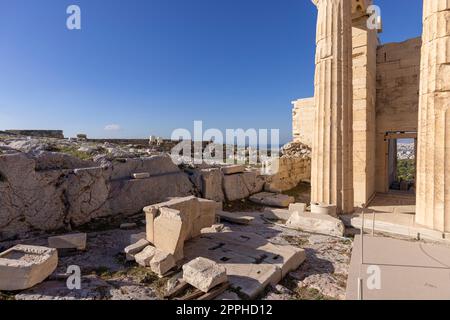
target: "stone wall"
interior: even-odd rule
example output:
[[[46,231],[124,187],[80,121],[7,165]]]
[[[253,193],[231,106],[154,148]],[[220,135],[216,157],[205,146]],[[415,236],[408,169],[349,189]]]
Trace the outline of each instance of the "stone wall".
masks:
[[[266,189],[274,191],[284,191],[289,190],[297,186],[302,181],[309,181],[311,178],[311,159],[304,159],[297,157],[281,157],[283,158],[274,159],[265,163],[265,171],[268,173]]]
[[[224,174],[223,170],[219,167],[201,168],[186,170],[189,172],[191,181],[195,186],[197,191],[201,196],[203,198],[216,201],[216,202],[233,201],[244,199],[263,190],[267,177],[261,174],[259,169],[246,168],[242,165],[242,171],[231,174]]]
[[[44,152],[37,156],[32,156],[22,153],[0,155],[0,240],[19,235],[33,230],[50,231],[64,228],[68,229],[85,224],[96,218],[118,215],[131,215],[140,212],[145,206],[164,201],[168,197],[186,196],[192,194],[192,185],[187,177],[168,157],[164,156],[116,161],[104,166],[88,161],[82,161],[60,153]],[[132,173],[148,172],[151,178],[135,180],[131,178]]]
[[[388,146],[385,140],[385,136],[387,132],[417,132],[418,124],[419,85],[420,75],[421,38],[414,38],[401,43],[390,43],[378,47],[377,54],[377,84],[376,107],[376,173],[376,192],[386,192],[388,187],[387,161],[386,154]]]
[[[310,147],[312,146],[312,138],[314,119],[314,114],[315,110],[314,103],[314,98],[307,98],[305,99],[300,99],[293,102],[293,108],[292,113],[293,125],[292,123],[293,131],[293,142],[300,142]]]

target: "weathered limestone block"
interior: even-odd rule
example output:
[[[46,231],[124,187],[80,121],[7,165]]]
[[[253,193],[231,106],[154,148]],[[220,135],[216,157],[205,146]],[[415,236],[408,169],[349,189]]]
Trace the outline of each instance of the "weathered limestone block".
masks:
[[[62,192],[63,186],[57,183],[61,180],[61,172],[55,171],[35,172],[35,161],[24,154],[17,153],[15,154],[0,155],[0,191],[2,196],[0,198],[0,238],[16,235],[18,233],[27,231],[31,228],[42,230],[54,230],[64,226],[64,217],[65,205],[62,199]]]
[[[146,213],[147,222],[148,240],[152,242],[151,237],[152,232],[150,229],[154,230],[156,228],[152,225],[154,220],[160,213],[160,208],[168,208],[180,211],[183,216],[183,220],[187,222],[184,228],[186,228],[185,235],[187,240],[192,237],[194,233],[193,230],[194,221],[198,219],[199,213],[199,203],[198,199],[194,196],[189,196],[185,197],[179,197],[173,198],[168,201],[155,204],[144,208],[144,212]]]
[[[110,214],[109,207],[107,202],[110,190],[109,182],[110,172],[108,168],[94,167],[95,168],[77,169],[71,174],[67,175],[67,188],[64,194],[68,204],[66,222],[70,222],[74,225],[81,225],[90,221],[91,219],[104,216]]]
[[[145,207],[152,203],[158,203],[163,201],[169,197],[181,197],[190,195],[192,191],[192,185],[188,177],[177,168],[178,172],[155,176],[148,179],[138,180],[133,179],[127,180],[119,180],[111,182],[111,190],[109,195],[108,206],[112,212],[116,212],[128,215],[138,213]]]
[[[289,211],[292,212],[297,212],[302,213],[306,211],[307,205],[308,204],[302,203],[294,203],[289,205]]]
[[[244,182],[250,194],[254,194],[263,191],[264,186],[266,181],[264,177],[264,176],[259,175],[258,171],[252,170],[254,171],[247,171],[243,173],[243,176]]]
[[[270,193],[266,192],[262,192],[254,195],[249,198],[252,202],[254,202],[258,204],[276,207],[287,208],[290,204],[295,202],[295,199],[293,197],[281,194]]]
[[[267,185],[265,186],[265,190],[271,192],[280,192],[292,189],[298,185],[302,181],[311,179],[311,161],[309,158],[293,157],[287,158],[278,158],[272,159],[264,164],[266,172],[270,174],[266,179]]]
[[[213,200],[219,202],[224,202],[224,196],[222,188],[222,182],[223,178],[220,169],[215,169],[207,169],[201,170],[202,188],[202,192],[203,198]]]
[[[147,240],[154,244],[157,248],[167,252],[173,254],[177,261],[183,257],[183,250],[184,242],[201,234],[201,230],[214,224],[218,204],[214,201],[206,199],[200,199],[192,196],[181,198],[174,198],[168,201],[143,208],[147,218],[146,219]]]
[[[228,175],[236,174],[239,173],[243,173],[245,170],[245,166],[241,165],[230,165],[232,166],[228,166],[222,167],[222,170],[223,174]]]
[[[250,193],[246,185],[245,180],[242,174],[234,174],[232,175],[225,175],[223,179],[223,187],[226,198],[229,201],[233,201],[247,198],[250,194]]]
[[[134,256],[136,263],[137,263],[141,266],[145,267],[149,267],[151,266],[151,262],[155,255],[157,250],[155,247],[151,246],[146,246],[142,251],[138,253]]]
[[[159,209],[159,216],[154,219],[154,245],[159,249],[165,252],[172,254],[177,261],[183,259],[183,252],[184,244],[188,231],[188,220],[186,219],[187,215],[183,214],[177,210],[164,207]]]
[[[192,237],[195,237],[201,234],[201,230],[206,227],[212,226],[216,221],[217,202],[211,200],[203,199],[198,198],[199,206],[197,216],[193,222],[193,226]]]
[[[63,249],[71,249],[84,250],[86,249],[87,235],[86,233],[78,233],[74,234],[70,234],[51,237],[48,238],[48,244],[50,248]]]
[[[128,215],[138,213],[148,204],[162,202],[168,197],[184,196],[192,194],[192,185],[187,176],[167,157],[158,156],[146,159],[136,159],[120,161],[114,161],[112,165],[96,167],[69,169],[58,169],[76,167],[80,164],[69,156],[55,153],[41,152],[31,154],[15,153],[0,156],[0,235],[0,239],[4,239],[22,234],[32,230],[52,231],[71,226],[77,226],[89,223],[92,219],[115,215]],[[156,174],[149,179],[135,180],[130,178],[133,172],[140,172]]]
[[[94,167],[95,163],[91,161],[82,160],[69,155],[63,153],[43,151],[36,155],[35,159],[36,163],[36,171],[48,170],[52,170],[73,169],[81,168]]]
[[[56,268],[58,263],[58,257],[56,249],[34,246],[18,245],[0,254],[0,290],[11,291],[23,290],[28,289],[45,280],[48,276],[52,274]]]
[[[148,246],[149,246],[150,243],[145,239],[141,239],[136,242],[128,246],[124,249],[125,254],[126,254],[128,262],[129,261],[131,261],[135,259],[135,255],[140,252]]]
[[[201,231],[201,234],[205,234],[212,233],[220,232],[225,228],[223,224],[213,224],[212,226],[207,228],[203,228]]]
[[[209,168],[205,169],[195,169],[190,171],[190,178],[192,182],[201,193],[202,197],[203,198],[219,202],[223,202],[225,198],[222,187],[223,175],[220,168]]]
[[[211,260],[201,257],[193,260],[183,266],[183,278],[186,282],[190,284],[196,288],[206,293],[215,287],[219,285],[228,281],[225,267],[218,264]]]
[[[286,224],[291,227],[300,229],[301,230],[309,232],[324,234],[335,236],[343,236],[345,231],[344,225],[342,221],[329,215],[309,213],[305,212],[304,213],[294,212]]]
[[[275,220],[285,220],[285,221],[289,219],[293,212],[289,211],[291,210],[281,209],[273,209],[269,210],[265,210],[263,215],[266,219]]]
[[[160,175],[180,172],[179,168],[175,165],[169,156],[154,156],[146,158],[126,159],[122,161],[114,161],[112,165],[112,180],[123,179],[128,179],[132,174],[137,172],[144,173],[148,173],[152,176],[156,176]]]
[[[173,255],[157,249],[150,263],[151,270],[155,273],[160,276],[163,276],[176,266],[176,261]]]
[[[133,175],[132,173],[132,178],[137,179],[145,179],[150,178],[150,174],[148,173],[134,173]]]

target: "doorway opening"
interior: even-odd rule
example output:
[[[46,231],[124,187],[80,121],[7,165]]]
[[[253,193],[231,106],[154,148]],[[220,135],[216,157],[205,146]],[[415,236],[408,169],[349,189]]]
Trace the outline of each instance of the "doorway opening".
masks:
[[[416,170],[417,148],[417,132],[388,132],[386,135],[386,141],[388,145],[387,159],[388,165],[388,190],[390,191],[407,193],[411,194],[415,194],[416,186]]]

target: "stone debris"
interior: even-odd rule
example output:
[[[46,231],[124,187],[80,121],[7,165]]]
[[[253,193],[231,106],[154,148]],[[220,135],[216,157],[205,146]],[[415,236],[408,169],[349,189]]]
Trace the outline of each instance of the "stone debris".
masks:
[[[225,228],[223,224],[215,224],[211,226],[212,227],[202,229],[201,232],[203,234],[211,233],[220,232]]]
[[[15,291],[28,289],[43,281],[55,271],[58,263],[58,255],[56,249],[37,246],[18,245],[6,251],[5,251],[0,254],[0,290],[7,291]]]
[[[225,175],[223,178],[223,188],[225,196],[228,201],[234,201],[246,198],[250,196],[250,192],[247,187],[247,185],[244,179],[244,174],[234,174],[232,175]]]
[[[326,214],[321,214],[304,212],[302,213],[298,212],[294,212],[290,218],[287,222],[286,225],[290,227],[297,228],[304,231],[323,234],[335,236],[343,237],[345,232],[345,228],[344,224],[341,220]]]
[[[290,142],[282,147],[281,150],[282,157],[296,157],[306,159],[311,158],[311,152],[312,152],[311,148],[307,145],[300,142]]]
[[[196,186],[201,191],[203,198],[213,200],[222,203],[225,198],[224,193],[222,188],[223,180],[223,176],[221,170],[218,168],[209,168],[207,169],[200,169],[194,170],[193,175],[191,179]]]
[[[150,174],[148,173],[136,173],[132,174],[132,177],[135,179],[146,179],[150,178]]]
[[[226,291],[217,297],[216,298],[215,300],[232,301],[237,301],[241,300],[238,295],[234,292],[228,290]]]
[[[307,205],[308,204],[302,203],[294,203],[289,205],[289,211],[292,212],[297,212],[302,213],[306,211]]]
[[[150,263],[150,267],[152,271],[153,272],[159,276],[163,276],[176,266],[176,261],[173,255],[169,253],[167,253],[161,250],[157,249]]]
[[[144,267],[150,267],[150,264],[152,260],[156,253],[156,248],[152,246],[147,246],[140,252],[136,254],[135,255],[135,262]]]
[[[240,292],[244,296],[253,299],[263,292],[264,288],[270,284],[276,284],[291,271],[295,270],[303,263],[306,258],[305,250],[289,245],[277,245],[270,242],[265,238],[255,233],[241,232],[231,231],[233,232],[225,232],[206,234],[191,240],[185,246],[185,261],[187,262],[195,259],[199,257],[205,257],[225,267],[226,271],[231,287]]]
[[[183,253],[184,243],[186,238],[187,226],[188,221],[186,216],[177,210],[164,207],[159,209],[160,215],[154,219],[154,244],[157,248],[173,255],[177,261],[183,258]]]
[[[218,212],[217,211],[217,216],[222,220],[237,224],[246,225],[250,224],[254,219],[254,217],[250,216],[243,215],[238,213],[234,213],[222,211]]]
[[[311,203],[311,213],[318,214],[328,215],[333,217],[337,217],[337,208],[335,205],[331,205],[322,203]]]
[[[228,166],[222,167],[222,172],[226,175],[230,175],[239,173],[243,173],[245,170],[245,166],[241,165],[231,165],[233,166]]]
[[[146,232],[143,232],[139,233],[130,235],[130,239],[129,243],[132,244],[136,243],[137,242],[142,239],[146,239]],[[143,224],[145,224],[144,222]],[[144,221],[145,223],[145,220]]]
[[[124,249],[124,253],[125,251],[127,261],[131,261],[135,260],[135,256],[150,244],[146,239],[141,239],[136,242],[128,246]]]
[[[284,209],[266,209],[263,214],[264,218],[271,220],[282,220],[287,221],[290,217],[292,215],[292,211]]]
[[[86,249],[87,235],[86,233],[78,233],[74,234],[70,234],[51,237],[48,238],[48,245],[50,248],[63,249],[69,249],[84,250]]]
[[[259,204],[268,206],[286,208],[291,204],[295,202],[295,200],[293,197],[282,194],[279,194],[264,192],[253,195],[249,199],[253,202]]]
[[[154,244],[156,248],[160,249],[166,252],[173,254],[177,261],[183,258],[183,248],[186,241],[201,234],[201,230],[212,226],[216,220],[217,202],[210,200],[197,198],[193,196],[181,198],[174,198],[166,202],[143,208],[146,215],[146,222],[147,240]]]
[[[137,228],[137,224],[135,223],[124,223],[120,225],[120,229],[124,229],[125,230]]]
[[[82,133],[78,134],[77,133],[76,138],[81,141],[86,141],[88,137],[87,134],[80,134]]]
[[[206,293],[210,291],[213,288],[219,285],[228,281],[225,267],[222,266],[206,258],[200,257],[193,260],[183,266],[183,278],[186,282],[190,284],[196,288]]]

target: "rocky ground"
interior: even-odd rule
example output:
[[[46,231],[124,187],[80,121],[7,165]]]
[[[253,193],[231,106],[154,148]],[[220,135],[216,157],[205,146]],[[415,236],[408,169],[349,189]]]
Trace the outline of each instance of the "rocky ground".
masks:
[[[47,299],[108,299],[112,300],[147,299],[162,299],[167,288],[174,285],[179,273],[167,278],[160,279],[148,269],[126,261],[123,250],[130,242],[130,235],[145,231],[142,213],[135,216],[125,218],[121,216],[94,220],[81,229],[75,231],[88,232],[88,247],[86,251],[60,255],[58,269],[49,279],[29,290],[14,293],[0,292],[0,299],[34,300]],[[247,199],[224,204],[225,211],[243,212],[256,218],[249,226],[241,226],[225,223],[226,227],[236,231],[255,233],[264,237],[276,244],[288,244],[306,249],[307,258],[300,268],[291,273],[280,283],[274,287],[268,287],[260,299],[343,299],[344,297],[352,244],[352,240],[307,233],[285,228],[281,224],[271,223],[261,217],[264,207],[252,204]],[[123,145],[108,143],[95,143],[83,141],[41,138],[37,139],[4,135],[0,135],[0,154],[4,154],[21,152],[34,156],[47,152],[56,152],[69,155],[78,161],[101,164],[119,158],[130,158],[154,155],[160,153],[156,148],[133,145]],[[47,245],[48,234],[30,232],[25,239],[0,242],[0,252],[16,244]],[[66,285],[66,278],[62,275],[67,272],[68,267],[73,265],[80,266],[82,275],[82,290],[69,290]],[[300,184],[298,187],[285,193],[295,197],[296,201],[309,203],[309,184]],[[283,149],[283,156],[309,156],[310,150],[300,145],[290,144]],[[137,227],[133,230],[122,230],[118,227],[124,222],[137,222]],[[229,291],[221,298],[239,298],[234,292]]]
[[[172,286],[180,275],[175,272],[173,276],[160,279],[148,269],[139,266],[135,263],[126,262],[122,249],[130,243],[130,235],[145,231],[141,216],[135,216],[135,220],[140,226],[133,230],[121,230],[112,222],[110,229],[107,224],[100,226],[93,226],[92,229],[103,229],[103,231],[92,231],[88,233],[88,247],[86,251],[66,256],[60,257],[58,268],[52,277],[43,283],[29,290],[17,293],[0,293],[0,299],[32,300],[53,299],[57,300],[68,299],[145,300],[153,300],[162,299],[168,287]],[[305,249],[307,257],[305,262],[296,270],[292,272],[280,283],[273,287],[268,287],[260,298],[264,300],[300,300],[344,299],[352,246],[352,240],[302,232],[285,228],[281,224],[269,222],[261,217],[262,211],[255,211],[263,208],[248,207],[250,211],[245,214],[256,217],[251,224],[246,226],[224,223],[226,227],[236,231],[255,233],[264,237],[276,244],[288,244]],[[66,286],[66,281],[64,277],[58,278],[58,274],[64,274],[70,265],[76,265],[81,268],[82,278],[82,289],[70,291]],[[25,244],[46,245],[46,237],[35,239],[27,239]],[[229,291],[220,297],[226,299],[240,299],[234,292]],[[0,247],[10,247],[14,242],[0,243]],[[245,210],[245,202],[239,209]],[[236,203],[231,206],[236,208]]]
[[[2,134],[0,136],[0,154],[4,154],[20,152],[26,153],[32,155],[37,155],[43,152],[58,152],[66,154],[82,160],[100,162],[105,159],[110,160],[118,158],[134,158],[144,156],[149,156],[159,154],[159,149],[155,146],[151,146],[145,147],[141,145],[132,145],[134,144],[122,145],[108,142],[102,143],[91,142],[74,139],[35,138],[31,137],[13,136]]]

